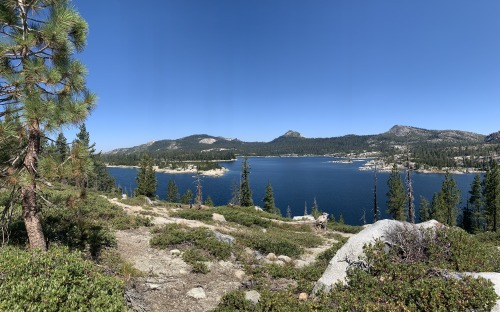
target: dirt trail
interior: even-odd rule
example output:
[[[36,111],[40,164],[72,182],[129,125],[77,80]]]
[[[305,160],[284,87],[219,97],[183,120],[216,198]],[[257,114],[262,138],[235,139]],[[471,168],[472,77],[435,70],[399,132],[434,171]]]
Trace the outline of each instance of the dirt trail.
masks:
[[[182,260],[180,255],[172,253],[168,250],[161,250],[150,247],[149,242],[151,238],[150,228],[129,229],[116,232],[117,244],[117,249],[122,258],[130,263],[144,274],[144,277],[134,278],[126,292],[126,296],[134,311],[191,311],[196,312],[214,309],[224,294],[230,291],[239,289],[242,283],[246,278],[242,270],[241,264],[233,257],[227,261],[218,261],[207,263],[210,269],[208,274],[190,273],[191,267]],[[205,227],[215,230],[229,232],[239,230],[223,223],[211,225],[199,221],[170,217],[168,212],[177,210],[173,207],[150,206],[145,209],[140,206],[127,205],[115,199],[109,199],[110,202],[121,207],[129,214],[151,214],[153,224],[158,225],[173,223],[182,224],[189,227]],[[326,239],[324,245],[314,248],[309,248],[300,258],[304,265],[312,263],[317,255],[331,246],[335,239]],[[202,288],[205,298],[195,299],[187,293],[194,288]]]

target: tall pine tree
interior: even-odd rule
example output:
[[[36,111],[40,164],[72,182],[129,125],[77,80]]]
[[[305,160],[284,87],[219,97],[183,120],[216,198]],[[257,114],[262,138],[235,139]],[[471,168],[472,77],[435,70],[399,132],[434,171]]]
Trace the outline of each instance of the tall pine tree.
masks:
[[[178,188],[174,180],[170,179],[169,179],[168,183],[167,192],[167,202],[174,203],[178,203],[180,195],[179,196]]]
[[[448,172],[446,172],[444,181],[443,180],[441,189],[437,196],[437,200],[434,204],[434,218],[438,221],[443,223],[449,226],[456,226],[457,216],[457,206],[460,202],[460,191],[457,187],[456,182],[453,176]]]
[[[249,207],[254,206],[252,196],[252,194],[249,183],[250,166],[248,165],[248,161],[247,157],[244,157],[242,164],[241,182],[239,191],[240,193],[240,205],[244,207]]]
[[[19,143],[23,145],[18,155],[3,165],[8,176],[16,176],[16,179],[6,178],[7,183],[16,184],[15,189],[20,190],[20,200],[22,208],[22,215],[28,236],[30,247],[46,250],[46,244],[39,216],[38,191],[37,183],[39,176],[38,163],[42,137],[62,126],[77,124],[84,120],[95,104],[95,96],[87,90],[85,83],[86,69],[80,62],[72,58],[72,53],[82,51],[86,43],[88,25],[66,0],[56,0],[46,1],[38,0],[28,1],[22,0],[18,1],[8,0],[0,4],[0,23],[2,27],[0,34],[0,116],[15,113],[19,116],[19,127],[5,126],[1,137],[24,137]]]
[[[265,191],[265,196],[263,199],[264,207],[263,205],[263,210],[270,213],[274,213],[276,208],[275,205],[274,195],[272,187],[269,180]]]
[[[406,200],[402,178],[396,164],[394,163],[392,170],[387,183],[390,190],[386,194],[388,199],[387,204],[388,209],[387,212],[392,215],[393,219],[402,221],[406,219],[404,211],[404,207]]]
[[[485,175],[484,182],[484,201],[486,217],[489,230],[498,231],[500,224],[500,171],[498,163],[494,160],[492,160],[488,169]]]
[[[482,231],[484,227],[483,225],[484,221],[483,210],[483,205],[482,190],[481,179],[478,173],[474,178],[474,179],[471,185],[471,188],[469,192],[469,197],[468,202],[470,210],[471,228],[472,232],[475,233]]]
[[[141,160],[138,172],[136,179],[137,183],[137,188],[135,191],[135,195],[138,196],[142,195],[151,198],[153,197],[156,191],[157,185],[157,180],[155,175],[155,171],[153,167],[153,161],[148,155],[144,155]]]

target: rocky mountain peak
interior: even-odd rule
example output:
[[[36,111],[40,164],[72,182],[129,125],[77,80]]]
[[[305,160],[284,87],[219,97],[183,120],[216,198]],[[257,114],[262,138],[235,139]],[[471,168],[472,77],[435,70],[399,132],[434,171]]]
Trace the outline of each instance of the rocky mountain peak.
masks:
[[[284,137],[292,137],[303,138],[303,137],[300,133],[295,131],[290,130],[286,132],[283,136]]]

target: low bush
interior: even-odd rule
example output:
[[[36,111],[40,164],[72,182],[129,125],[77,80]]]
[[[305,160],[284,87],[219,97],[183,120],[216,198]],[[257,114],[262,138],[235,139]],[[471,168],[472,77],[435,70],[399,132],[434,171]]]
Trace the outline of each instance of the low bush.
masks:
[[[70,252],[66,247],[52,247],[47,253],[26,251],[13,247],[2,247],[0,251],[0,311],[125,311],[126,307],[123,297],[124,291],[122,282],[118,279],[104,275],[99,268],[90,262],[82,259],[82,255],[78,252]]]
[[[187,209],[183,209],[178,211],[170,213],[170,216],[175,217],[191,220],[208,221],[212,220],[212,216],[213,212],[212,209],[208,210]]]
[[[345,233],[357,234],[365,228],[362,226],[357,226],[334,222],[328,222],[326,227],[330,230]]]
[[[167,248],[171,247],[186,250],[183,255],[184,261],[191,264],[194,272],[205,273],[209,271],[200,262],[214,259],[225,260],[231,256],[231,246],[216,239],[214,232],[204,227],[194,228],[189,228],[174,224],[168,224],[162,227],[154,228],[152,232],[153,236],[150,241],[150,245],[157,248]]]

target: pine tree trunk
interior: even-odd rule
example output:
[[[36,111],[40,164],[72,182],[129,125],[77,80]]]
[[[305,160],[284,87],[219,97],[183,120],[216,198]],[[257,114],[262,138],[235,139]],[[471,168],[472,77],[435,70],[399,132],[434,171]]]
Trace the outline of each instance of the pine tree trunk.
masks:
[[[28,173],[29,173],[30,179],[29,183],[23,185],[21,189],[23,217],[31,249],[35,249],[37,248],[45,251],[47,248],[40,220],[40,217],[37,211],[36,189],[37,161],[40,144],[40,132],[37,125],[32,125],[29,130],[28,145],[27,151],[24,160],[24,166]]]

